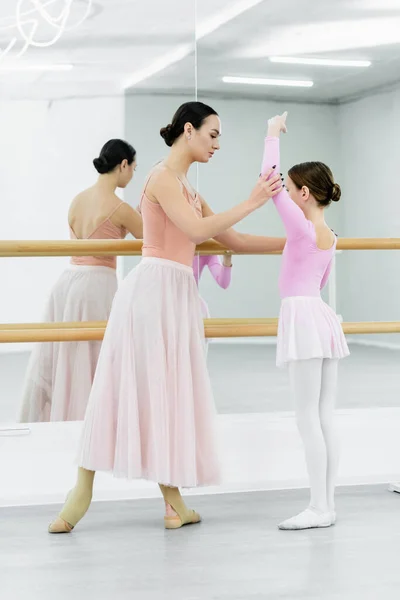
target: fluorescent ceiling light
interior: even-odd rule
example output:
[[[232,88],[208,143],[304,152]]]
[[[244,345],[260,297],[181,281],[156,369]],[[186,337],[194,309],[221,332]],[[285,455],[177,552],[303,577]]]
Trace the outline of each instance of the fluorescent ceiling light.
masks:
[[[365,60],[328,59],[316,58],[308,58],[286,57],[273,57],[275,56],[269,58],[270,62],[275,63],[293,64],[302,65],[330,66],[339,67],[368,67],[372,65],[371,61]]]
[[[222,10],[212,17],[205,21],[199,23],[196,27],[196,40],[199,40],[208,35],[235,18],[254,7],[265,1],[263,0],[240,0],[227,8],[227,9]]]
[[[234,83],[256,85],[278,86],[295,87],[304,87],[308,88],[313,86],[313,81],[289,80],[270,79],[264,78],[235,77],[226,76],[222,78],[225,83]]]
[[[41,71],[39,72],[48,71],[69,71],[73,69],[75,65],[69,64],[0,64],[0,72],[18,72]]]

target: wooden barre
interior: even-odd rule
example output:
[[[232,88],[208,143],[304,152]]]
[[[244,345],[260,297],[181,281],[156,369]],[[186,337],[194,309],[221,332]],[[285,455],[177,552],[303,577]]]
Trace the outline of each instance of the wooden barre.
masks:
[[[112,256],[141,255],[142,240],[97,240],[31,241],[27,240],[17,241],[11,240],[7,241],[0,241],[0,257],[22,257],[81,256]],[[400,238],[339,238],[337,248],[339,250],[400,250]],[[278,255],[282,252],[247,253],[243,252],[231,252],[225,247],[212,239],[196,247],[196,251],[204,255],[214,255],[223,254],[228,251],[233,254],[252,255],[256,254],[271,255]]]
[[[141,256],[143,240],[89,240],[35,241],[0,241],[0,257],[23,257],[78,256],[116,256],[134,255]],[[210,240],[197,246],[195,251],[205,255],[223,254],[226,252],[233,253],[224,246],[213,240]],[[260,253],[258,254],[281,254],[280,251]],[[250,254],[244,252],[235,254]]]
[[[0,343],[20,343],[70,341],[85,341],[102,340],[104,335],[105,327],[97,327],[98,323],[90,322],[94,327],[88,326],[84,323],[74,327],[67,327],[72,324],[62,323],[63,327],[59,327],[59,323],[46,324],[44,328],[33,327],[22,329],[20,324],[15,324],[11,330],[8,326],[0,326]],[[271,337],[277,335],[277,319],[204,319],[206,338],[257,337]],[[390,333],[400,333],[400,322],[348,322],[342,324],[344,334],[367,334]]]
[[[0,324],[0,331],[10,331],[46,329],[103,329],[107,326],[107,321],[80,321],[76,322],[41,322],[22,323]],[[278,317],[274,318],[265,318],[255,319],[259,322],[263,324],[274,323],[278,323]],[[216,318],[212,318],[213,325],[225,325],[227,320],[232,322],[232,319]],[[236,325],[248,324],[249,320],[248,318],[236,318],[238,319],[233,319]]]

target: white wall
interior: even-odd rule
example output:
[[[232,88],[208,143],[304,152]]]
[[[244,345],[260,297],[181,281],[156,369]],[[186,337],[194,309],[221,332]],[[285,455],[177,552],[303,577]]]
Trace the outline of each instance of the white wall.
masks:
[[[200,165],[198,189],[216,212],[224,211],[247,197],[259,176],[263,147],[263,141],[268,117],[289,108],[290,132],[282,141],[282,168],[284,173],[293,163],[316,159],[327,162],[340,178],[340,164],[337,108],[329,105],[300,105],[284,103],[204,98],[199,99],[213,106],[220,115],[222,123],[221,149],[208,165]],[[201,279],[201,293],[209,304],[212,317],[265,317],[278,315],[279,303],[277,285],[280,257],[249,256],[245,257],[234,257],[232,286],[226,291],[218,288],[206,271]],[[174,96],[157,97],[133,96],[126,99],[126,137],[137,147],[139,170],[134,184],[130,186],[127,196],[132,204],[138,201],[144,178],[152,164],[166,155],[168,150],[158,133],[160,127],[170,122],[177,107],[188,99]],[[250,216],[236,227],[241,231],[265,235],[280,236],[285,234],[272,204]],[[329,220],[333,228],[339,229],[339,212],[333,210]],[[130,269],[137,261],[128,258],[124,264]],[[195,184],[196,179],[194,171],[190,177]]]
[[[28,239],[69,239],[67,216],[69,203],[77,192],[90,185],[96,180],[97,175],[92,165],[92,160],[99,152],[101,147],[110,137],[124,137],[124,99],[114,98],[68,100],[49,102],[42,101],[0,102],[0,130],[1,134],[0,155],[0,239],[7,240]],[[3,283],[0,299],[0,322],[40,321],[48,291],[70,259],[54,258],[0,258],[0,276]]]
[[[342,205],[342,235],[354,237],[400,237],[400,200],[397,177],[400,161],[400,88],[380,95],[374,95],[340,107],[339,120],[341,135],[340,153],[342,158],[346,196]],[[338,258],[338,275],[339,309],[345,320],[361,321],[366,320],[400,320],[400,251],[348,251]],[[385,335],[362,336],[366,340],[400,343],[400,336],[392,334]]]

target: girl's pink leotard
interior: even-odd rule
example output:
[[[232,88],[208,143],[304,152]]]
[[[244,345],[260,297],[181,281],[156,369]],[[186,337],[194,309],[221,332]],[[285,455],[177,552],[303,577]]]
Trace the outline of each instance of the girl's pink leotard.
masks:
[[[208,266],[214,279],[221,288],[226,289],[230,286],[232,267],[227,267],[222,264],[217,255],[209,256],[201,256],[195,255],[193,262],[193,270],[197,285],[199,284],[199,280],[203,271],[205,266]]]
[[[314,225],[305,216],[303,212],[291,199],[286,190],[282,190],[273,200],[286,229],[287,240],[283,254],[279,284],[282,301],[279,316],[277,346],[277,366],[283,366],[291,361],[318,358],[340,359],[346,357],[349,352],[339,319],[330,306],[323,302],[320,292],[328,279],[336,246],[336,235],[333,240],[332,247],[326,250],[318,249]],[[279,173],[279,138],[266,137],[262,169],[262,174],[274,166]]]
[[[295,296],[320,296],[320,292],[325,285],[328,279],[336,246],[336,235],[331,248],[325,250],[319,249],[317,245],[315,228],[311,221],[306,218],[303,212],[291,199],[287,191],[284,189],[272,199],[273,200],[286,230],[287,240],[284,250],[279,281],[280,298]],[[262,175],[273,167],[279,173],[280,165],[279,139],[274,137],[266,137],[262,166]]]

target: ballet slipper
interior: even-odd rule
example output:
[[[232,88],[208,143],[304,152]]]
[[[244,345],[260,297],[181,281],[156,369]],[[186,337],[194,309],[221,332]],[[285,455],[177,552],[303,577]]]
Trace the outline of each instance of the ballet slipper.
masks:
[[[201,522],[201,517],[198,513],[193,510],[189,510],[186,515],[182,518],[178,513],[174,516],[165,516],[164,519],[165,529],[177,529],[183,526],[192,524],[196,524]]]
[[[58,517],[52,521],[48,528],[48,532],[52,534],[70,533],[74,528],[73,526],[66,521],[60,517]]]
[[[66,521],[59,516],[58,515],[51,523],[48,528],[48,532],[56,534],[61,533],[69,533],[75,528],[71,524]],[[67,495],[65,502],[67,502],[72,490],[70,490]]]
[[[318,513],[309,508],[296,516],[286,520],[278,525],[279,529],[284,530],[300,530],[316,528],[325,528],[334,525],[332,512]]]
[[[164,524],[166,529],[177,529],[182,527],[182,526],[200,523],[201,519],[200,515],[193,510],[188,509],[185,504],[178,488],[174,487],[170,487],[159,484],[160,489],[163,495],[166,507],[167,514],[164,518]],[[170,508],[173,515],[168,514]]]
[[[76,526],[86,513],[91,503],[94,478],[95,472],[80,467],[78,470],[77,482],[74,488],[68,492],[64,505],[57,518],[53,521],[48,529],[50,533],[69,533]]]

